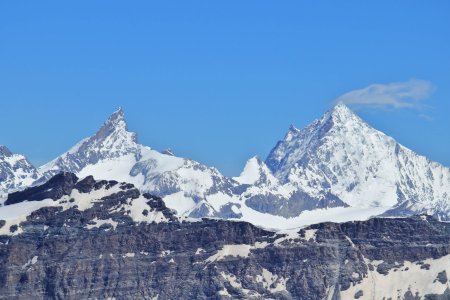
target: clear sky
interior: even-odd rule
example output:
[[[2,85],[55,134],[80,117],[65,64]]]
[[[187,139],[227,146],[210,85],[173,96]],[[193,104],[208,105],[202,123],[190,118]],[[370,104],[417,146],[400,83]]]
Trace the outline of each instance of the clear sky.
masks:
[[[264,158],[292,123],[300,128],[323,114],[339,96],[354,90],[363,89],[345,96],[359,115],[376,128],[394,137],[401,143],[419,153],[450,167],[450,1],[319,1],[263,1],[70,1],[0,1],[0,144],[5,144],[14,152],[23,153],[38,166],[67,150],[81,139],[92,134],[119,105],[123,107],[131,130],[139,133],[140,142],[159,150],[171,147],[177,156],[188,157],[216,167],[227,175],[237,175],[248,158],[254,155]],[[360,102],[355,95],[364,95],[370,100]],[[364,88],[377,83],[383,85]]]

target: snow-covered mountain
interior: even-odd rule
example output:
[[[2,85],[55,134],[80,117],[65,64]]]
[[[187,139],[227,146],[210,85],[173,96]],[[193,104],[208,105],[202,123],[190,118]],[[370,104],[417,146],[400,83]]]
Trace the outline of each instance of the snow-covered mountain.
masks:
[[[268,156],[266,163],[275,176],[286,189],[293,191],[300,190],[315,201],[322,201],[330,197],[348,206],[365,208],[374,207],[395,207],[391,214],[410,211],[448,217],[450,213],[450,170],[443,166],[415,153],[399,144],[392,138],[372,128],[343,104],[338,104],[321,118],[303,129],[290,128],[284,139],[278,143]]]
[[[119,109],[110,116],[110,117],[97,132],[96,134],[81,141],[68,151],[50,162],[39,168],[40,171],[47,179],[62,171],[66,171],[74,173],[78,173],[89,166],[98,165],[97,170],[101,168],[100,173],[105,173],[113,171],[103,164],[108,161],[117,163],[118,161],[123,162],[124,156],[130,161],[138,161],[141,155],[142,146],[137,144],[137,138],[136,134],[127,131],[127,126],[123,117],[123,110]],[[116,167],[114,171],[118,173],[121,171]]]
[[[5,147],[0,152],[0,189],[7,192],[30,185],[42,183],[61,171],[74,173],[81,178],[91,175],[96,179],[113,180],[132,183],[141,190],[163,198],[167,206],[182,215],[199,218],[203,217],[228,218],[246,220],[258,225],[288,228],[320,221],[343,221],[366,218],[372,215],[407,215],[415,213],[427,213],[446,220],[450,219],[450,170],[443,166],[415,153],[399,144],[392,138],[372,128],[343,104],[338,104],[322,117],[303,129],[291,127],[286,135],[270,153],[265,162],[256,157],[250,158],[239,177],[229,178],[223,175],[216,169],[192,160],[174,156],[171,150],[159,152],[138,143],[136,134],[128,131],[122,109],[116,110],[93,136],[84,139],[67,152],[36,170],[23,156],[12,155]]]
[[[108,297],[131,298],[136,297],[181,299],[204,298],[349,299],[450,299],[450,285],[447,273],[450,267],[450,224],[425,215],[403,218],[369,218],[375,215],[403,216],[425,212],[450,221],[450,170],[407,149],[388,136],[372,128],[341,103],[304,129],[290,128],[284,139],[277,144],[265,162],[256,157],[249,159],[239,177],[227,178],[216,169],[191,160],[177,157],[169,150],[159,152],[138,143],[136,135],[128,131],[122,110],[116,111],[93,136],[83,140],[67,152],[37,170],[24,156],[11,153],[6,147],[0,146],[0,191],[12,191],[0,207],[0,267],[8,277],[0,286],[0,292],[10,298],[33,298]],[[191,219],[186,216],[244,220],[248,222]]]
[[[39,176],[37,169],[31,164],[25,156],[18,154],[13,154],[6,146],[0,145],[0,199],[4,198],[7,193],[26,187],[32,184]]]
[[[149,192],[155,195],[164,197],[168,207],[175,209],[181,214],[201,210],[205,212],[197,215],[212,215],[216,213],[209,205],[207,214],[200,202],[219,191],[223,194],[232,195],[232,188],[235,184],[232,179],[226,178],[217,169],[203,165],[195,161],[174,156],[171,151],[158,152],[138,143],[136,134],[128,131],[123,110],[119,109],[111,115],[95,135],[84,139],[68,151],[39,169],[46,179],[62,171],[73,173],[80,177],[92,175],[94,178],[108,180],[112,179],[122,182],[128,182],[133,184],[144,192]]]

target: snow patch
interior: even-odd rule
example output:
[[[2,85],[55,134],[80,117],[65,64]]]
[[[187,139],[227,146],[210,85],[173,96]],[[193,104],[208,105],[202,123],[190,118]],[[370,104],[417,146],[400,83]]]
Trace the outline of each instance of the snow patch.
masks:
[[[248,295],[254,295],[255,293],[254,291],[247,289],[243,288],[242,284],[239,281],[236,276],[232,274],[228,274],[222,271],[220,274],[233,288],[240,290],[243,294]]]
[[[108,219],[98,219],[97,217],[92,220],[95,224],[90,224],[86,226],[89,229],[95,228],[99,228],[101,225],[106,224],[111,224],[114,230],[115,230],[118,224],[119,223],[115,221],[110,218]]]
[[[305,235],[304,239],[307,241],[314,240],[312,241],[316,241],[316,235],[317,229],[309,229],[305,230]]]
[[[227,257],[239,257],[246,258],[250,255],[251,245],[241,244],[239,245],[224,245],[222,249],[220,250],[215,254],[206,259],[207,262],[212,262],[225,259]]]
[[[294,228],[300,228],[314,224],[325,222],[336,222],[338,223],[352,221],[364,221],[370,218],[384,213],[389,207],[358,208],[356,207],[339,207],[322,209],[318,209],[311,211],[303,211],[299,216],[291,218],[286,218],[279,216],[266,213],[262,213],[252,209],[243,204],[240,210],[244,216],[236,220],[246,221],[260,227],[271,230],[282,230]]]
[[[403,297],[406,292],[411,291],[414,295],[417,293],[422,297],[427,294],[443,294],[450,286],[448,281],[443,284],[439,281],[435,280],[440,272],[450,270],[450,255],[436,259],[428,259],[423,261],[424,264],[429,264],[429,271],[425,268],[421,268],[422,264],[415,262],[405,261],[402,267],[395,271],[392,268],[387,275],[380,274],[375,270],[369,272],[360,283],[355,284],[345,291],[341,291],[341,299],[352,299],[356,292],[362,290],[364,295],[364,299],[389,299],[387,298],[397,299],[398,296]],[[382,261],[366,261],[375,266],[379,265]]]
[[[262,271],[261,275],[257,275],[256,277],[256,281],[263,284],[263,287],[273,293],[275,292],[286,291],[286,284],[287,280],[284,278],[280,277],[277,275],[272,273],[268,270],[262,267]]]
[[[202,254],[206,252],[203,248],[198,248],[195,253],[195,255],[197,255]]]
[[[180,215],[182,215],[191,210],[195,207],[196,204],[192,197],[185,196],[185,195],[184,191],[179,191],[179,192],[168,195],[163,198],[163,199],[165,203],[168,208],[173,209]]]
[[[165,257],[171,254],[173,252],[169,250],[163,250],[162,252],[161,250],[160,257]]]
[[[43,207],[52,206],[58,206],[57,202],[50,199],[46,199],[41,201],[27,201],[15,204],[0,207],[0,220],[5,220],[6,222],[3,227],[0,228],[0,235],[15,235],[21,233],[21,227],[16,232],[12,233],[10,231],[10,227],[13,225],[19,225],[21,222],[26,221],[27,217],[33,212]]]
[[[22,269],[25,269],[31,266],[32,265],[34,265],[38,260],[38,256],[35,256],[29,260],[28,261],[27,263],[22,266]]]

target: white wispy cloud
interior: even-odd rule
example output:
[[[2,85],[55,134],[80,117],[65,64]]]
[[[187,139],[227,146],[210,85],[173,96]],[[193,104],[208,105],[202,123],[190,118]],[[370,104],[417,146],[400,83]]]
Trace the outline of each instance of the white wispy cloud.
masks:
[[[434,88],[431,82],[424,80],[413,79],[405,82],[397,82],[386,84],[373,84],[361,89],[351,91],[342,95],[336,99],[336,102],[341,102],[354,107],[370,107],[395,109],[406,108],[419,108],[423,107],[423,101],[431,95],[434,90]]]

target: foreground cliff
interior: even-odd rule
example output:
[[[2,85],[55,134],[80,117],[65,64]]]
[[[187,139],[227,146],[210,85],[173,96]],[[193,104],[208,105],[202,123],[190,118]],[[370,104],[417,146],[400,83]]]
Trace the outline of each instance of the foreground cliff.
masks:
[[[68,172],[56,176],[44,185],[10,195],[5,206],[0,208],[0,216],[9,215],[0,224],[0,298],[17,299],[102,299],[106,298],[127,299],[197,299],[246,298],[299,299],[448,299],[450,292],[447,275],[450,270],[450,225],[425,216],[406,218],[376,218],[360,222],[318,224],[306,228],[281,232],[268,231],[244,222],[188,219],[177,217],[164,204],[162,200],[147,194],[142,195],[133,185],[111,181],[95,181],[91,176],[81,180]]]

